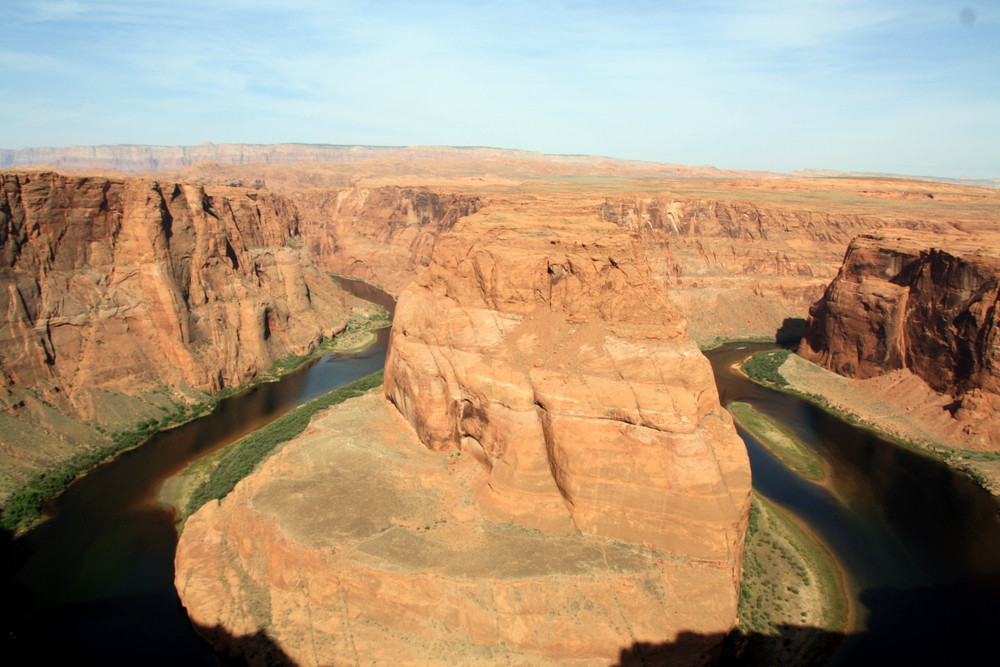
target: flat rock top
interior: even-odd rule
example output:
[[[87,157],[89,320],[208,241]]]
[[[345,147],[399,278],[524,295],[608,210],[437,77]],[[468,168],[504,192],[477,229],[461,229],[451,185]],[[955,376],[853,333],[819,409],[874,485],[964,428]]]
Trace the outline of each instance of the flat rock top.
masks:
[[[316,419],[306,433],[287,446],[255,475],[256,486],[251,503],[256,510],[273,515],[283,534],[310,549],[337,549],[347,558],[363,561],[379,570],[431,572],[457,579],[513,579],[586,574],[591,571],[622,573],[640,571],[664,557],[637,546],[576,535],[554,536],[508,524],[497,524],[480,519],[472,504],[474,485],[483,478],[473,457],[428,452],[385,401],[373,394],[348,402]]]
[[[993,231],[978,229],[975,234],[959,233],[945,234],[935,231],[896,229],[886,229],[862,235],[852,243],[857,246],[861,245],[917,253],[934,249],[941,250],[958,257],[968,257],[977,256],[1000,260],[1000,224]]]

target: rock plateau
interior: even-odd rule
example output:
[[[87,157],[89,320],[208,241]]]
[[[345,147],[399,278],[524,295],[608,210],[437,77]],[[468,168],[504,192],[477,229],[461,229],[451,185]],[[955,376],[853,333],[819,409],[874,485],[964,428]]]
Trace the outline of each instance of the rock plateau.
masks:
[[[464,218],[436,242],[430,267],[402,292],[396,313],[382,398],[371,395],[328,412],[222,501],[205,506],[187,522],[176,558],[177,588],[195,624],[226,650],[257,650],[228,638],[266,635],[299,665],[406,659],[423,664],[607,664],[638,643],[667,644],[686,631],[705,638],[672,657],[678,665],[703,662],[734,622],[751,482],[746,452],[718,398],[708,363],[685,332],[683,320],[651,275],[634,237],[591,215],[567,212],[557,221],[529,210],[497,208]]]

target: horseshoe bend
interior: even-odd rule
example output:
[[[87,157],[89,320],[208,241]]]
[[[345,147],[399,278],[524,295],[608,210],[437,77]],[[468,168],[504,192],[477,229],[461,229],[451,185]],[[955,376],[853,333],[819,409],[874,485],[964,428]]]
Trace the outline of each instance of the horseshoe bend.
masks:
[[[193,165],[173,174],[93,175],[14,170],[1,176],[0,227],[5,285],[0,339],[3,499],[62,463],[137,444],[115,433],[139,421],[142,435],[202,411],[224,393],[277,377],[330,342],[364,339],[374,307],[343,292],[329,272],[372,281],[398,297],[382,387],[319,413],[219,501],[211,500],[187,520],[178,545],[172,519],[145,489],[140,511],[159,512],[169,533],[165,589],[187,636],[204,651],[183,613],[220,654],[257,663],[336,664],[356,662],[587,664],[659,660],[667,648],[672,664],[704,664],[716,658],[728,632],[764,632],[789,665],[806,655],[793,638],[840,641],[851,629],[832,603],[850,570],[834,561],[824,582],[809,572],[776,579],[766,562],[826,536],[799,535],[779,507],[751,501],[748,451],[721,404],[734,400],[699,349],[717,340],[773,340],[804,327],[806,342],[776,373],[805,393],[831,387],[828,403],[858,416],[895,414],[922,437],[931,433],[981,479],[996,474],[996,191],[972,186],[870,178],[749,178],[753,174],[667,174],[614,165],[558,163],[500,155],[486,162],[432,157],[410,163]],[[995,509],[959,510],[973,555],[947,572],[994,572]],[[862,464],[894,476],[880,487],[896,498],[910,463]],[[903,505],[954,492],[917,490]],[[837,493],[879,483],[847,479]],[[258,414],[235,419],[250,430]],[[839,375],[805,364],[812,357]]]
[[[400,295],[385,373],[384,395],[371,394],[325,414],[219,503],[209,503],[187,521],[176,558],[178,591],[195,624],[229,650],[259,651],[252,638],[263,630],[298,664],[332,664],[405,655],[418,662],[566,662],[606,665],[632,644],[672,642],[684,631],[707,637],[688,647],[687,662],[709,652],[734,624],[751,483],[746,452],[718,398],[709,365],[685,331],[685,322],[649,271],[641,247],[628,232],[587,215],[558,220],[497,206],[464,219],[436,243],[430,265]]]

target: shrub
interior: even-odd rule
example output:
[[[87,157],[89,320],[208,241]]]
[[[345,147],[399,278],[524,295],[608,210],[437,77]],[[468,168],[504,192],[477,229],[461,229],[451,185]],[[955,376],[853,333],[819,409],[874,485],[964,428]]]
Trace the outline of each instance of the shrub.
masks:
[[[752,379],[763,384],[778,386],[784,386],[788,384],[787,380],[780,374],[778,369],[789,358],[790,350],[770,350],[756,353],[743,363],[742,370]]]

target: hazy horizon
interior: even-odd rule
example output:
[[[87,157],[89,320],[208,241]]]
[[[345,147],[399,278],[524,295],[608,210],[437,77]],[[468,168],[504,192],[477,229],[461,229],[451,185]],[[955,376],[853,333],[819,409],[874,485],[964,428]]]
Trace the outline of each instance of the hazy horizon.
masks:
[[[204,142],[263,144],[289,143],[382,146],[474,146],[734,169],[786,172],[805,169],[987,179],[1000,177],[1000,4],[971,2],[826,0],[808,3],[775,0],[757,3],[628,1],[614,4],[585,0],[462,2],[447,0],[312,3],[301,0],[221,1],[208,6],[188,0],[8,0],[4,7],[8,35],[0,55],[6,122],[0,129],[0,146],[10,149],[107,145],[195,146]]]

